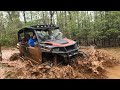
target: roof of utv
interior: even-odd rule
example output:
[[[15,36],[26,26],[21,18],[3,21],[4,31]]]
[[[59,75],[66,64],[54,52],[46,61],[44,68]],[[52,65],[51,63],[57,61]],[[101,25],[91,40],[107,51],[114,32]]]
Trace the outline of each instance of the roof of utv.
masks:
[[[37,30],[38,31],[47,31],[57,29],[58,29],[60,28],[54,25],[33,25],[35,26],[26,27],[19,30],[18,33],[20,33],[24,32]]]

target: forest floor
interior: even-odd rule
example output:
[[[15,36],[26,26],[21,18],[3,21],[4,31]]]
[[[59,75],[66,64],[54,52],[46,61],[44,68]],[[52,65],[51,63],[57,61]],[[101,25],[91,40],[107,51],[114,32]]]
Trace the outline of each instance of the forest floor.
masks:
[[[15,48],[2,48],[2,57],[3,59],[4,60],[0,61],[0,78],[3,79],[37,79],[44,78],[42,79],[51,78],[55,79],[58,78],[71,79],[73,78],[78,79],[76,78],[83,79],[120,79],[120,66],[119,64],[111,66],[105,67],[105,72],[104,72],[101,74],[97,75],[97,74],[85,72],[85,71],[89,69],[86,69],[80,66],[79,67],[67,65],[68,66],[55,66],[51,68],[50,66],[46,66],[42,65],[38,66],[34,66],[34,67],[30,65],[30,64],[26,59],[25,61],[18,58],[17,60],[11,61],[10,62],[10,57],[15,53],[19,53],[19,51]],[[120,60],[120,48],[103,48],[99,49],[95,49],[102,53],[103,53],[107,54],[104,56],[108,58],[114,57],[117,61],[118,63]],[[84,47],[86,48],[81,48],[81,50],[87,53],[87,52],[91,52],[90,51],[89,47]],[[95,56],[91,56],[93,60],[94,58],[96,58]],[[113,60],[112,58],[111,60]],[[83,70],[84,69],[86,70]]]

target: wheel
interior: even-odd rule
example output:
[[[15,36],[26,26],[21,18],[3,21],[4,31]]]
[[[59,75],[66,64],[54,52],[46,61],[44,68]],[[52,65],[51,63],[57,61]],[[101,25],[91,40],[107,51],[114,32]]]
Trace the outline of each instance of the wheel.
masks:
[[[45,57],[46,56],[45,53],[42,53],[42,63],[45,63],[47,61]]]
[[[64,64],[68,64],[69,62],[69,58],[68,57],[64,57]]]

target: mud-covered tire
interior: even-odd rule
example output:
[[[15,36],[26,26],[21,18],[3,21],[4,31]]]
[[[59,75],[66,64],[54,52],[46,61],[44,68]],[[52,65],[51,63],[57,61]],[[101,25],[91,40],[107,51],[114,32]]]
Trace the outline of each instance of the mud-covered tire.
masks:
[[[21,57],[24,56],[24,51],[22,45],[19,49],[20,55]]]
[[[42,52],[41,56],[42,54],[42,63],[44,63],[44,54]]]
[[[53,57],[51,53],[47,53],[43,52],[42,55],[42,62],[52,61],[53,59]]]
[[[42,53],[42,63],[45,63],[47,61],[45,57],[45,53]]]
[[[64,57],[64,64],[68,64],[69,62],[68,57]]]

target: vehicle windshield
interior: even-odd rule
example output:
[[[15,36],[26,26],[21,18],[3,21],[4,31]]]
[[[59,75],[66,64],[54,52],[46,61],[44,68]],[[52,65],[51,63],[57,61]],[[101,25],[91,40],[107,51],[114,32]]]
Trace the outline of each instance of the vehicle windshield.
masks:
[[[55,30],[41,31],[37,31],[38,36],[41,41],[51,40],[62,39],[63,37],[62,31],[61,33],[59,29],[55,29]]]

